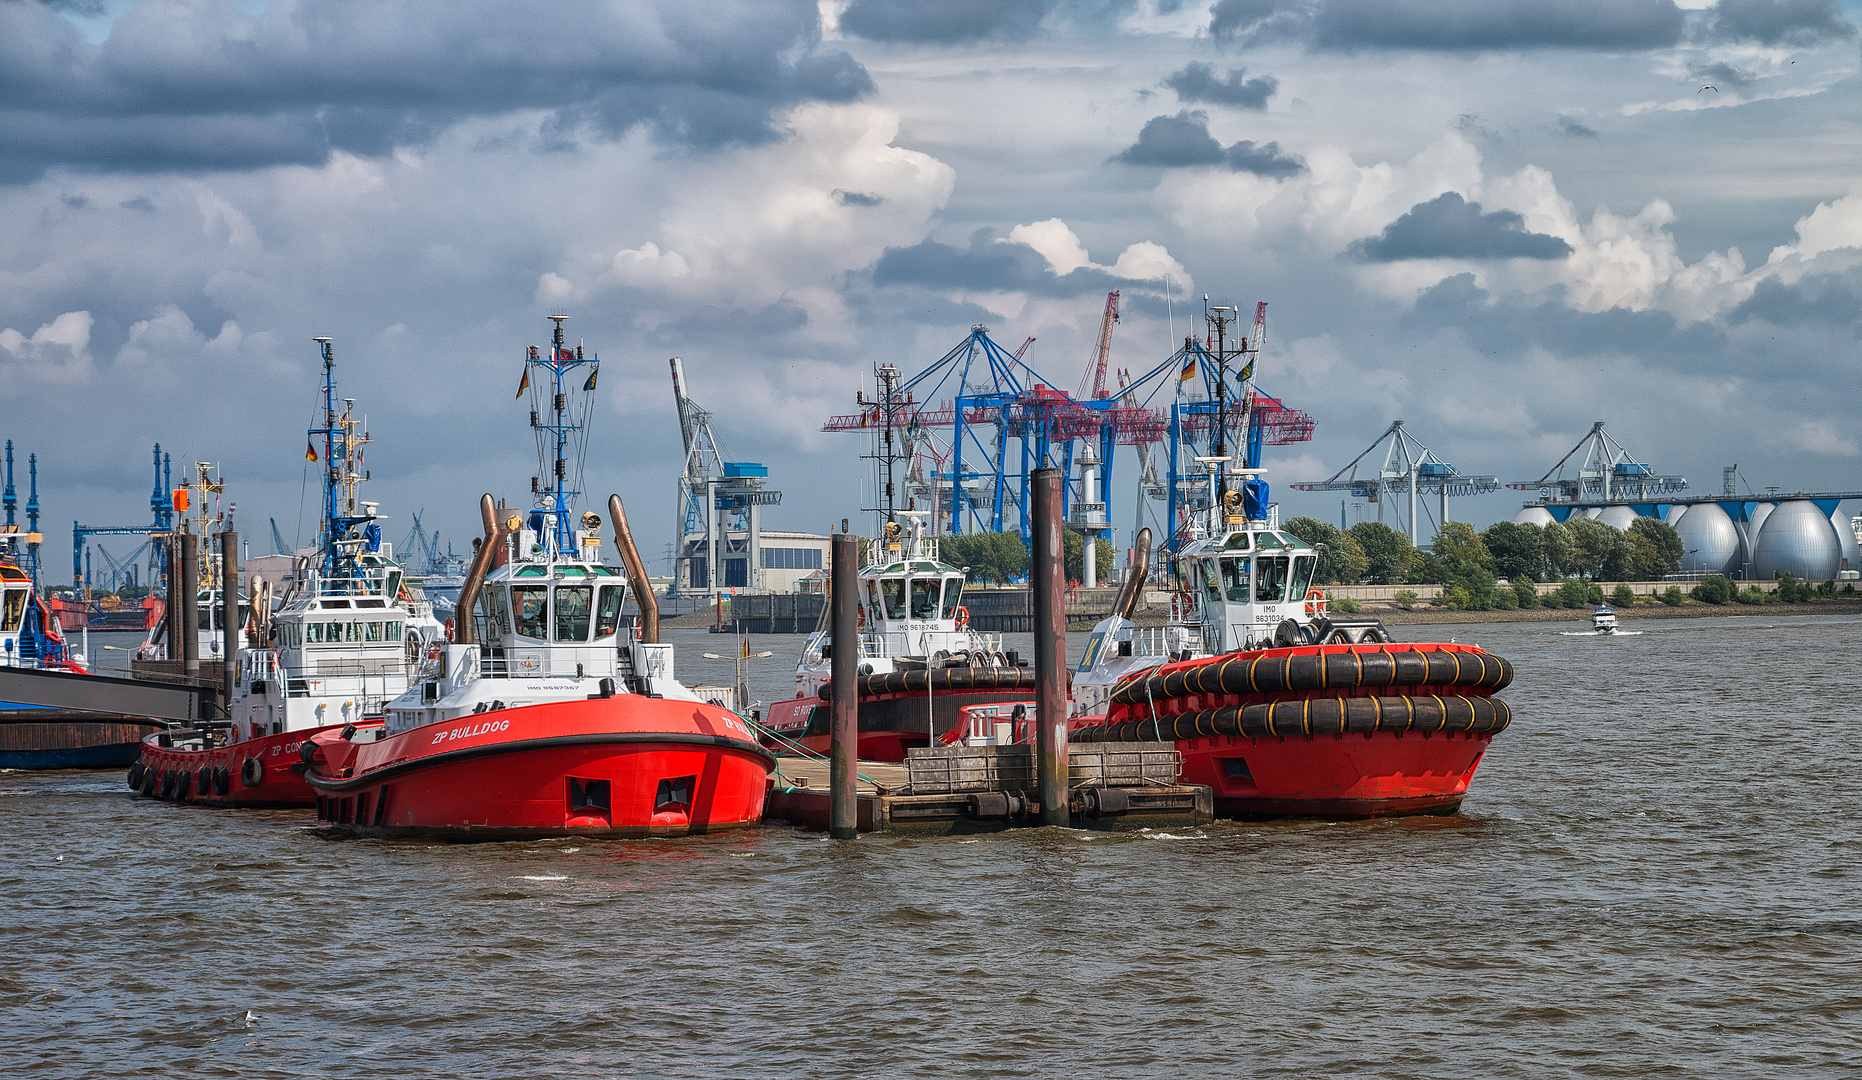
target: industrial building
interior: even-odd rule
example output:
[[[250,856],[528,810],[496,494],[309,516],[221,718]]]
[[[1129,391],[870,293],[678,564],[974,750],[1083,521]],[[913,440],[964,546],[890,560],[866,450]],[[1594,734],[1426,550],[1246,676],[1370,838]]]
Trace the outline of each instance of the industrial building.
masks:
[[[1542,479],[1508,485],[1517,489],[1537,489],[1539,498],[1524,505],[1512,520],[1541,526],[1582,516],[1626,531],[1639,516],[1660,519],[1677,529],[1683,545],[1682,574],[1691,578],[1715,574],[1737,579],[1770,580],[1782,571],[1802,580],[1831,580],[1862,567],[1855,530],[1838,506],[1845,500],[1862,499],[1862,491],[1737,493],[1737,465],[1724,470],[1722,491],[1719,495],[1676,496],[1688,486],[1683,476],[1658,476],[1648,464],[1638,461],[1606,433],[1600,420],[1585,439]]]

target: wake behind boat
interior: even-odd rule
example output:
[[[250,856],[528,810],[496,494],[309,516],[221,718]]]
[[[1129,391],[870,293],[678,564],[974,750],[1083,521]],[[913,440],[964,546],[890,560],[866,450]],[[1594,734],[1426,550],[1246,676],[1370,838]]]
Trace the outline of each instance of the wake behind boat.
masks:
[[[617,495],[607,500],[622,570],[602,562],[599,514],[574,514],[581,442],[594,383],[593,359],[565,346],[559,315],[550,347],[529,349],[523,386],[548,397],[532,413],[545,483],[528,513],[498,507],[489,493],[480,500],[485,535],[460,592],[451,640],[428,649],[412,687],[388,705],[385,727],[320,732],[301,747],[322,822],[345,833],[380,836],[427,836],[450,840],[499,840],[569,835],[674,836],[749,826],[761,820],[772,754],[757,743],[744,719],[699,697],[675,678],[672,646],[658,642],[657,606]],[[620,612],[630,586],[643,615],[638,627],[623,623]],[[586,364],[592,367],[579,395],[564,379]]]

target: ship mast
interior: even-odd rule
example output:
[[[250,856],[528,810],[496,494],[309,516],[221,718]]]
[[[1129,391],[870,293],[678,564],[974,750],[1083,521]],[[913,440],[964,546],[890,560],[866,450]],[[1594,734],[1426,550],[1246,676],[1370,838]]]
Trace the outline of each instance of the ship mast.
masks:
[[[536,510],[532,516],[548,519],[537,531],[549,555],[575,555],[578,551],[572,512],[579,490],[590,406],[585,398],[572,403],[565,388],[565,376],[584,364],[595,365],[580,389],[585,393],[594,391],[598,366],[597,358],[585,355],[581,344],[572,349],[566,347],[563,326],[567,314],[552,314],[553,331],[547,357],[537,346],[529,347],[525,365],[538,365],[548,373],[549,402],[540,409],[537,399],[544,391],[541,379],[533,384],[527,376],[521,385],[532,394],[531,424],[538,443],[540,474],[532,479]]]
[[[347,551],[341,543],[357,525],[366,526],[364,538],[371,550],[379,550],[379,526],[369,504],[357,505],[357,485],[367,477],[361,470],[361,451],[371,439],[353,416],[353,399],[342,399],[344,410],[337,412],[332,338],[316,337],[324,367],[323,398],[323,427],[310,430],[312,452],[318,435],[323,436],[324,489],[323,522],[321,530],[322,572],[326,582],[353,575],[355,568],[355,551]]]

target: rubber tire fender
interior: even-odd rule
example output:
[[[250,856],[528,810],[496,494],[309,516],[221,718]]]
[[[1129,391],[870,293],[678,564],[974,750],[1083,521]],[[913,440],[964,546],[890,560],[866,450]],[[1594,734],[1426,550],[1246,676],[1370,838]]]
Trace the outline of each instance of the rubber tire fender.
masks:
[[[179,803],[189,801],[193,790],[194,778],[191,770],[183,768],[173,771],[174,783],[173,799]]]
[[[265,771],[262,761],[257,756],[248,756],[242,763],[240,770],[240,782],[244,788],[256,788],[263,782]]]
[[[142,762],[139,760],[131,764],[126,777],[126,783],[133,790],[139,790],[143,776],[146,770]]]
[[[218,797],[224,797],[228,795],[230,790],[230,772],[225,766],[218,766],[213,769],[212,784],[212,793]]]
[[[145,767],[141,779],[139,790],[142,795],[146,797],[152,796],[156,793],[160,780],[158,772],[154,768]]]

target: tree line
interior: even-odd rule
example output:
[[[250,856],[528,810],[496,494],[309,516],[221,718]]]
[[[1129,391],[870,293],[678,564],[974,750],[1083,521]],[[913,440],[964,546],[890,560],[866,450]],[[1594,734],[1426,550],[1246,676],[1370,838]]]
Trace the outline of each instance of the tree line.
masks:
[[[966,578],[970,583],[1003,585],[1025,580],[1033,567],[1031,555],[1018,532],[946,534],[938,539],[940,557],[946,564],[967,569]],[[1084,580],[1084,545],[1081,533],[1069,529],[1064,531],[1066,577],[1071,581]],[[1102,581],[1113,571],[1114,549],[1108,537],[1101,536],[1096,539],[1096,572]]]
[[[1315,577],[1318,584],[1441,584],[1448,605],[1473,608],[1510,607],[1538,602],[1534,582],[1575,581],[1571,595],[1590,594],[1584,582],[1657,580],[1679,569],[1684,548],[1675,528],[1654,518],[1640,517],[1625,531],[1584,517],[1543,526],[1501,521],[1478,532],[1468,523],[1447,522],[1428,551],[1418,550],[1404,534],[1381,522],[1365,521],[1343,530],[1312,517],[1296,517],[1283,524],[1283,530],[1322,550]]]

